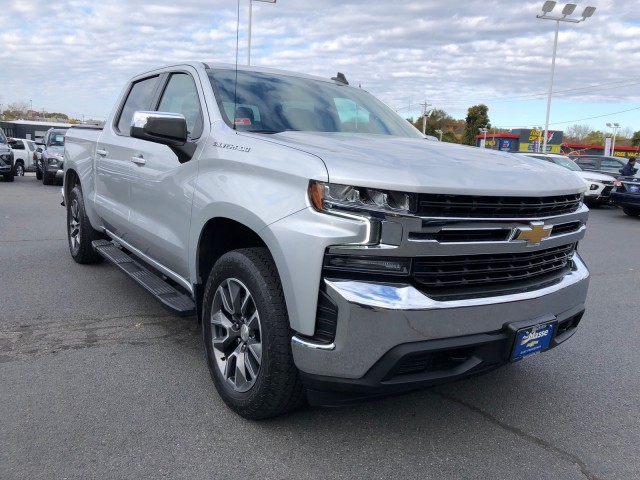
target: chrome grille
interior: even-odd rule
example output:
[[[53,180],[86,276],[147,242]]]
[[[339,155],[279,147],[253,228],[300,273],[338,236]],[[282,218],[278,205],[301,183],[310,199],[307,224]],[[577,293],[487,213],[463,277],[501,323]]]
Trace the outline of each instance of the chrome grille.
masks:
[[[551,216],[572,213],[579,209],[581,202],[581,195],[577,194],[545,197],[506,197],[436,194],[419,194],[417,215],[427,217],[492,218],[531,218]]]

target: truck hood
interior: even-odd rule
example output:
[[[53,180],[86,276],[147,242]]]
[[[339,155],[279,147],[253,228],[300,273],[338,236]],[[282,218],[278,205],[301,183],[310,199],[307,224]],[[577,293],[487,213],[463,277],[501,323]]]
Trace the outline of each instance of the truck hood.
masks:
[[[549,163],[512,154],[472,147],[419,139],[387,136],[334,133],[284,132],[269,136],[270,140],[317,156],[323,160],[328,170],[329,181],[333,183],[423,193],[520,196],[547,196],[584,192],[585,184],[578,176],[567,170]]]

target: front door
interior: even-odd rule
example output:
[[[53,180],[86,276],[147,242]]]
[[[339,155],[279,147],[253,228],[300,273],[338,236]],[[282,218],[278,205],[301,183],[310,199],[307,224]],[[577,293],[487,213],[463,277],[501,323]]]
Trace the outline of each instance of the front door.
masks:
[[[141,245],[144,254],[185,279],[189,278],[188,261],[188,252],[191,211],[195,181],[198,171],[197,159],[202,148],[201,141],[192,160],[182,164],[169,147],[151,142],[139,140],[131,162],[134,180],[131,184],[131,202],[130,221],[131,235],[135,245]],[[191,73],[187,71],[172,72],[166,76],[156,111],[178,113],[186,118],[190,141],[197,141],[203,136],[203,110],[201,106],[201,96]]]

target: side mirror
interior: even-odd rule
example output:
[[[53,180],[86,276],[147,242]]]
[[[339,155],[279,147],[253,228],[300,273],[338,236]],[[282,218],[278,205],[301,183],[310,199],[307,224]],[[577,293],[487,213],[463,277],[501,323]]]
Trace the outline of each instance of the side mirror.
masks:
[[[188,135],[186,119],[183,115],[179,114],[166,112],[136,111],[133,116],[130,131],[130,136],[135,138],[160,144],[167,145],[178,157],[180,163],[184,163],[192,158],[196,148],[196,143],[188,141]]]
[[[187,140],[187,127],[186,120],[182,114],[157,112],[137,111],[133,116],[130,132],[131,137],[162,144],[172,147],[179,146],[183,146]]]

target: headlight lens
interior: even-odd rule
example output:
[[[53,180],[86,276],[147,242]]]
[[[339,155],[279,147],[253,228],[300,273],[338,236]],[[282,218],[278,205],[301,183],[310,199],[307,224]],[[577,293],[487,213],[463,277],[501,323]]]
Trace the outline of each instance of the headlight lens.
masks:
[[[416,195],[403,192],[335,184],[311,181],[310,185],[309,196],[314,207],[320,211],[343,210],[377,211],[401,214],[408,214],[415,211]]]

